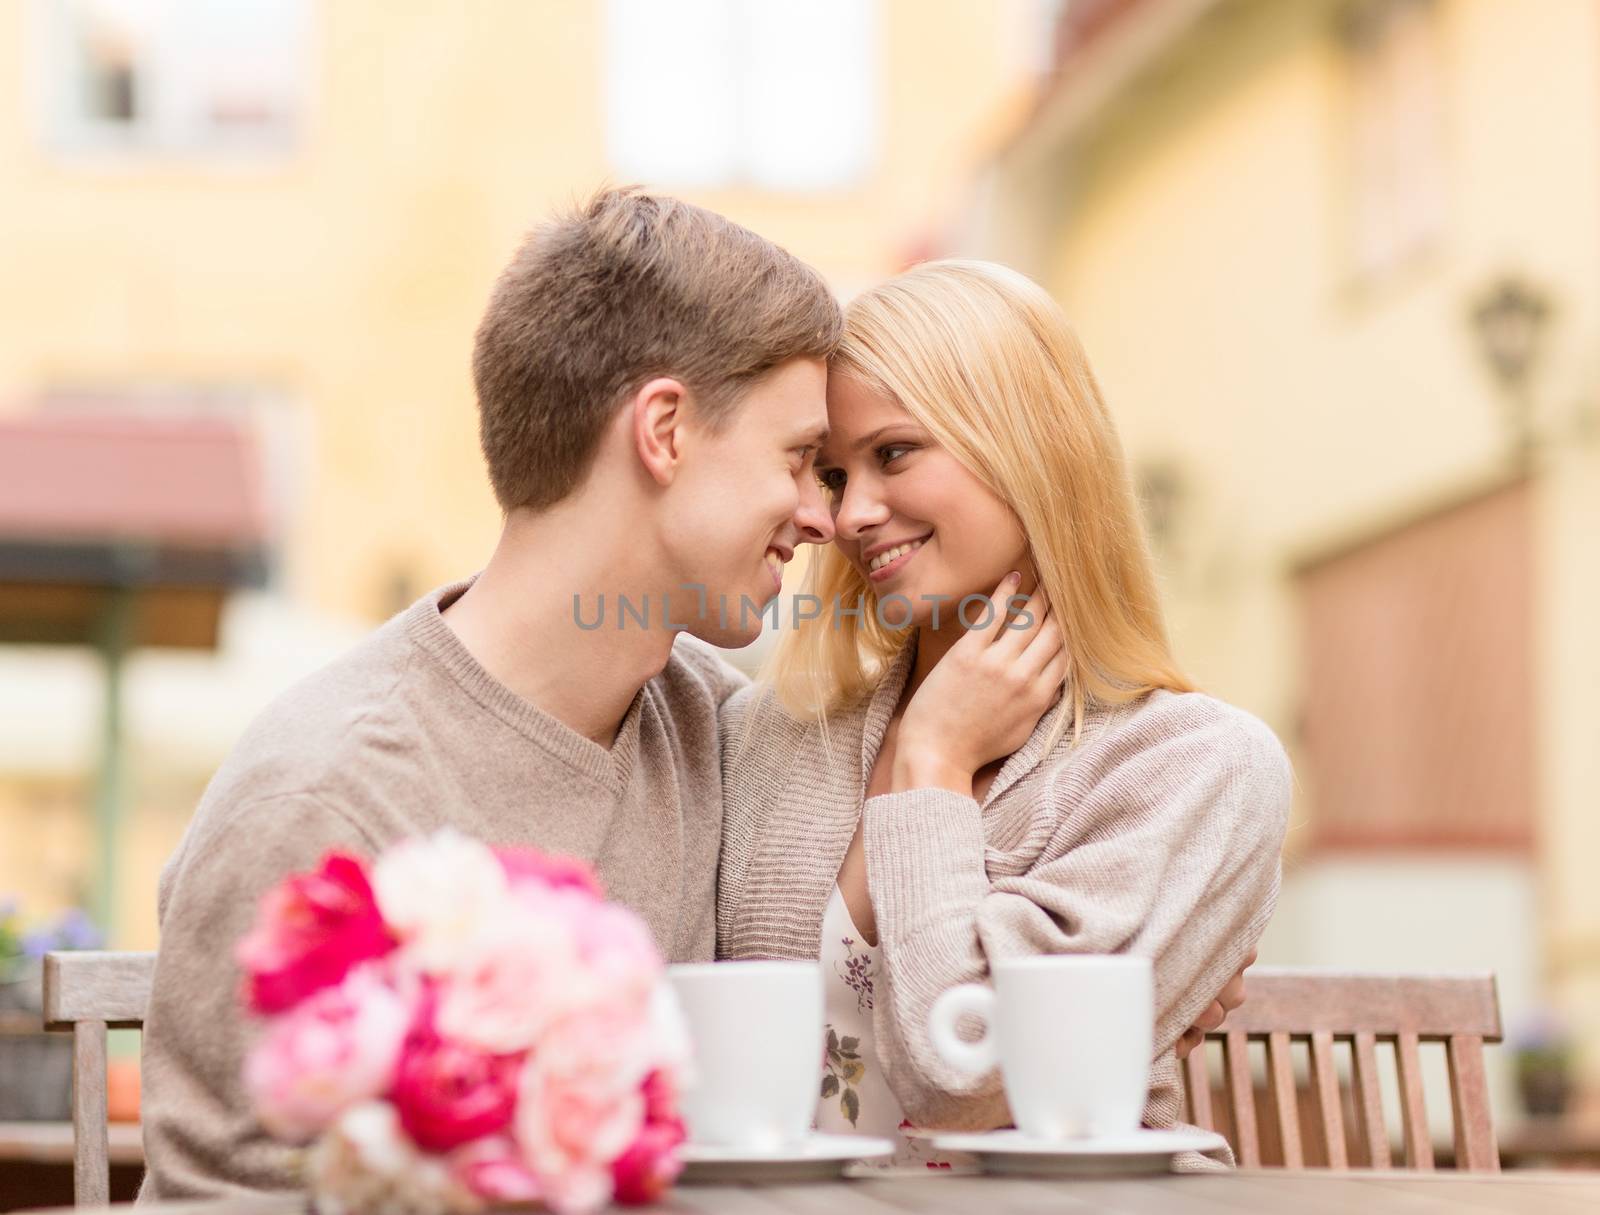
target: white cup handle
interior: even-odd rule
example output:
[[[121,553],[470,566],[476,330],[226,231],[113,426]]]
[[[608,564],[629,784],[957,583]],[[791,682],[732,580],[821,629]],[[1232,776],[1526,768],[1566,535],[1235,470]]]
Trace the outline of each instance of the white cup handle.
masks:
[[[979,1075],[997,1065],[999,1052],[991,1017],[995,996],[989,987],[977,984],[965,984],[947,990],[934,1002],[929,1015],[929,1034],[936,1051],[948,1065],[962,1071]],[[969,1012],[985,1020],[985,1033],[983,1037],[973,1042],[964,1041],[956,1032],[957,1021]]]

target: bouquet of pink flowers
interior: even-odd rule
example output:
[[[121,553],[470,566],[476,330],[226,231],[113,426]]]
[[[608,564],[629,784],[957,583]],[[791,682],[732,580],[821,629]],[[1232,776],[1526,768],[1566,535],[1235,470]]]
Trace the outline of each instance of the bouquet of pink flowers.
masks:
[[[563,1215],[593,1211],[609,1202],[646,1203],[660,1197],[680,1171],[675,1149],[684,1137],[676,1099],[689,1065],[688,1038],[650,931],[634,913],[607,901],[586,865],[524,849],[494,849],[450,831],[397,843],[370,866],[351,854],[329,853],[314,872],[293,875],[264,896],[254,926],[236,951],[245,975],[243,999],[267,1024],[246,1060],[245,1084],[263,1124],[279,1139],[308,1144],[308,1182],[319,1209],[329,1215],[383,1211],[472,1212],[491,1204],[542,1203]]]

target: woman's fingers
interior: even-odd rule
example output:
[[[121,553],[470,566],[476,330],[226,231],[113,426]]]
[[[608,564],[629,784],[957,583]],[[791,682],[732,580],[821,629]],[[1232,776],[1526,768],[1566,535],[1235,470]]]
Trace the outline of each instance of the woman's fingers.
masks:
[[[1191,1028],[1199,1030],[1203,1033],[1211,1032],[1221,1027],[1226,1018],[1226,1009],[1219,1001],[1213,1000],[1197,1019],[1195,1025]]]
[[[1037,636],[1049,615],[1049,603],[1042,586],[1026,599],[1016,619],[1010,619],[1010,599],[1000,605],[1000,609],[1006,616],[1003,639],[1012,654],[1021,654]]]
[[[984,647],[991,645],[1006,632],[1007,615],[1006,604],[1020,583],[1020,574],[1014,571],[1006,576],[989,597],[990,610],[986,617],[979,617],[980,623],[968,627],[967,634]],[[964,625],[970,613],[963,611],[959,604],[957,610]]]
[[[1053,698],[1067,677],[1070,669],[1070,658],[1063,647],[1047,662],[1037,678]]]
[[[1017,657],[1030,669],[1037,670],[1041,668],[1063,648],[1064,640],[1059,622],[1045,607],[1042,615],[1018,651]]]

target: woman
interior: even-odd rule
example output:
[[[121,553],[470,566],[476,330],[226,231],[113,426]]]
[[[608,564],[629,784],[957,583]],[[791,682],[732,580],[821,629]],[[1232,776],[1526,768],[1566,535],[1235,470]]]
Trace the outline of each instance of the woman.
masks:
[[[766,678],[730,701],[725,714],[725,825],[717,910],[722,957],[823,958],[831,1032],[818,1123],[821,1130],[1003,1127],[1011,1121],[997,1073],[972,1078],[936,1056],[926,1030],[931,1003],[952,985],[984,979],[990,959],[1035,954],[1130,952],[1154,959],[1157,1054],[1145,1124],[1171,1126],[1181,1107],[1174,1047],[1251,955],[1275,902],[1291,777],[1281,745],[1259,719],[1194,690],[1172,659],[1118,438],[1081,348],[1049,295],[1017,273],[987,263],[948,261],[919,266],[854,300],[828,380],[830,431],[815,472],[830,497],[836,536],[815,556],[811,577],[824,614],[783,635]],[[1014,609],[983,621],[988,598]]]

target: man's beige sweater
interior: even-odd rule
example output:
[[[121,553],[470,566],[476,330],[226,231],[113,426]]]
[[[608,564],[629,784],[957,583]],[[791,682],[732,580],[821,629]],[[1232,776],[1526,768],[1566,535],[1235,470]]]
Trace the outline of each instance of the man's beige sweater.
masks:
[[[310,868],[331,848],[371,855],[402,837],[449,826],[493,844],[522,844],[586,858],[595,865],[609,895],[641,913],[672,960],[710,960],[714,946],[714,890],[721,809],[716,716],[719,704],[745,680],[710,651],[680,637],[667,667],[637,694],[609,751],[579,734],[497,683],[460,643],[440,614],[469,584],[461,583],[432,593],[379,629],[356,649],[283,695],[252,724],[211,782],[159,885],[160,949],[144,1037],[142,1114],[148,1173],[142,1200],[296,1187],[292,1153],[269,1140],[249,1111],[239,1076],[250,1029],[238,1002],[240,975],[232,956],[263,892],[291,871]]]
[[[986,978],[990,959],[1027,955],[1130,952],[1154,959],[1156,1057],[1145,1124],[1170,1127],[1181,1114],[1181,1091],[1173,1045],[1231,977],[1259,938],[1275,903],[1291,788],[1290,764],[1273,732],[1257,718],[1206,695],[1156,691],[1125,707],[1089,711],[1080,743],[1068,736],[1046,751],[1052,714],[1004,764],[981,804],[948,791],[930,788],[863,799],[867,780],[909,673],[914,649],[906,647],[865,705],[830,716],[827,732],[789,717],[759,684],[730,697],[723,711],[725,827],[718,902],[718,953],[724,958],[817,958],[824,911],[858,820],[863,820],[868,877],[882,956],[873,1014],[879,1065],[911,1122],[924,1127],[987,1129],[1011,1124],[998,1072],[973,1077],[950,1068],[935,1053],[926,1029],[930,1006],[949,987]]]

